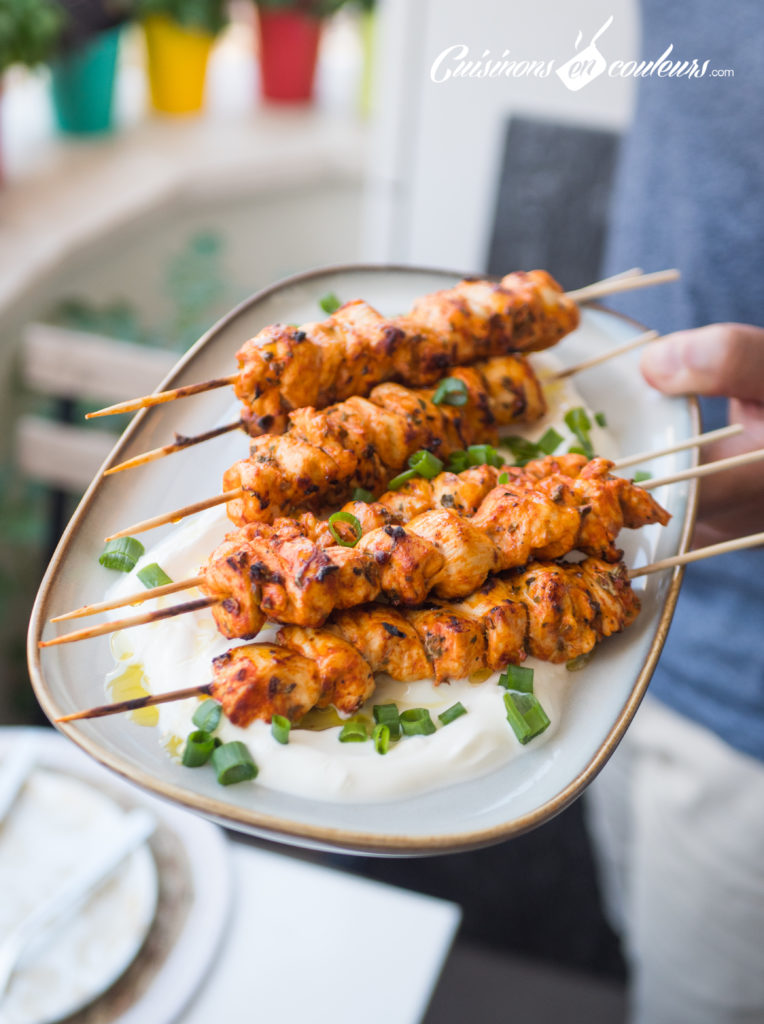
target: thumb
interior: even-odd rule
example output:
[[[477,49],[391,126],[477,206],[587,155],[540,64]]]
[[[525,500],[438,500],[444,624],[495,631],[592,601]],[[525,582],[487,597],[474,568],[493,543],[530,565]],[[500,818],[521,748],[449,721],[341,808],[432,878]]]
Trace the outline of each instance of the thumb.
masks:
[[[747,325],[724,323],[671,334],[647,347],[641,359],[641,370],[648,382],[657,389],[668,394],[688,394],[719,395],[755,402],[764,402],[764,329]]]

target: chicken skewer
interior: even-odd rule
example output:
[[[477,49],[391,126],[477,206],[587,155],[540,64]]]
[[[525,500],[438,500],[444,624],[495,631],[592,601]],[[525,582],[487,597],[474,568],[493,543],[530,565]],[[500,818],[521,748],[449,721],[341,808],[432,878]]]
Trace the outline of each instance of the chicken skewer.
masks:
[[[490,467],[475,467],[459,474],[443,473],[429,481],[422,478],[408,482],[398,491],[389,491],[369,506],[365,502],[355,501],[346,504],[341,511],[355,515],[364,532],[380,523],[374,519],[376,506],[386,506],[394,517],[390,522],[405,523],[406,496],[420,491],[423,503],[417,503],[417,512],[434,507],[448,507],[462,514],[473,515],[482,500],[504,471],[514,473],[514,466],[500,471]],[[127,597],[91,604],[51,618],[51,622],[59,622],[109,611],[191,589],[203,583],[203,578],[198,576],[145,590]],[[664,448],[618,459],[611,466],[616,469],[695,447],[699,447],[742,433],[742,425],[735,424],[691,437]],[[297,520],[313,540],[335,543],[327,521],[317,520],[309,513]]]
[[[231,385],[243,404],[240,424],[253,436],[263,432],[277,433],[285,429],[288,411],[308,405],[320,407],[356,394],[365,395],[377,384],[391,379],[414,386],[430,384],[442,374],[443,368],[513,351],[527,352],[550,347],[579,324],[578,306],[544,270],[508,274],[499,282],[470,280],[420,299],[407,316],[387,320],[361,299],[347,303],[323,322],[294,327],[278,324],[264,329],[237,352],[239,371],[231,376],[146,396],[90,413],[89,417],[122,413],[171,401],[201,391]],[[617,276],[570,294],[580,301],[678,279],[678,271],[672,270],[636,277]]]
[[[443,602],[431,608],[399,611],[384,605],[371,605],[334,615],[323,630],[289,626],[279,632],[276,645],[268,643],[247,644],[231,650],[213,660],[213,681],[205,686],[146,697],[64,716],[59,722],[105,715],[205,693],[219,699],[227,716],[235,725],[246,726],[256,719],[268,720],[277,713],[297,722],[309,709],[334,705],[342,714],[355,714],[374,691],[374,673],[383,672],[397,681],[412,681],[434,677],[436,684],[523,661],[528,654],[557,664],[588,652],[600,641],[634,622],[640,602],[628,583],[626,568],[591,558],[576,564],[533,563],[504,579],[496,578],[461,603]]]
[[[610,477],[608,460],[595,460],[585,468],[586,458],[578,458],[579,479],[552,474],[534,489],[526,478],[496,486],[493,467],[475,467],[468,481],[449,473],[458,491],[469,495],[478,508],[471,520],[442,505],[442,490],[441,506],[418,512],[425,499],[420,491],[391,498],[396,502],[403,500],[400,516],[410,518],[406,527],[390,521],[391,510],[381,503],[358,507],[369,528],[353,547],[326,544],[326,535],[319,534],[317,542],[305,536],[306,525],[285,519],[275,528],[255,523],[229,535],[213,554],[195,581],[205,594],[219,630],[228,637],[255,637],[267,618],[286,623],[317,627],[334,610],[364,603],[382,594],[394,604],[417,605],[431,592],[442,598],[463,597],[483,583],[489,574],[523,565],[533,558],[559,558],[577,546],[586,553],[617,560],[620,555],[612,543],[624,525],[634,528],[650,522],[668,522],[668,513],[642,490],[621,478]],[[82,630],[42,643],[42,647],[82,639],[149,620],[144,616]],[[175,614],[187,610],[180,604]]]
[[[215,429],[192,437],[176,435],[176,441],[142,453],[106,469],[104,475],[111,475],[146,464],[233,430],[238,429],[243,426],[242,420],[238,420]],[[658,333],[652,330],[643,333],[623,344],[572,366],[544,377],[542,381],[543,385],[567,378],[616,357],[620,356],[659,338]]]
[[[436,451],[444,458],[475,443],[498,442],[497,427],[514,422],[535,422],[547,411],[540,384],[527,361],[511,355],[452,370],[450,376],[459,390],[459,405],[440,398],[437,389],[409,389],[394,383],[379,384],[366,399],[356,396],[322,410],[303,408],[291,413],[289,430],[281,436],[265,435],[252,441],[250,456],[233,464],[223,476],[223,494],[188,507],[193,512],[217,503],[228,505],[228,515],[237,526],[250,522],[269,522],[281,515],[290,515],[344,501],[355,486],[377,492],[404,467],[408,458],[421,448]],[[116,532],[112,537],[126,536],[185,517],[187,509],[179,509]]]

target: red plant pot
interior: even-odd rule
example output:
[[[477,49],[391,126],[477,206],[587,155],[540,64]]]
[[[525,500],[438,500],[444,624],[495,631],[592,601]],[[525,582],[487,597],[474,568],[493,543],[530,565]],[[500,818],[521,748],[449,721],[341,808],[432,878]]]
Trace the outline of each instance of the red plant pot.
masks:
[[[318,50],[322,23],[320,19],[292,10],[273,10],[257,7],[260,42],[260,66],[262,94],[268,100],[283,102],[307,102],[312,99]]]

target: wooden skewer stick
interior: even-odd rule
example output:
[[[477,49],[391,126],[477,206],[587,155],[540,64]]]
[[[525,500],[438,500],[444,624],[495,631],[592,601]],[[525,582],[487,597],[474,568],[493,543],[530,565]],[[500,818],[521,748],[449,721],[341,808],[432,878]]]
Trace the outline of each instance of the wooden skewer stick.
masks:
[[[680,276],[680,271],[676,269],[668,269],[663,271],[643,275],[639,277],[626,278],[613,280],[607,279],[576,290],[567,292],[566,297],[580,303],[603,297],[608,295],[676,281]]]
[[[695,446],[706,445],[716,441],[729,438],[741,434],[744,428],[741,424],[735,424],[695,436],[661,449],[639,453],[619,459],[614,462],[614,468],[620,469],[691,448]]]
[[[199,586],[204,582],[204,576],[196,576],[188,579],[145,590],[125,597],[84,606],[64,614],[51,618],[50,622],[59,622],[92,615],[136,604]],[[723,438],[727,438],[742,433],[743,426],[736,424],[727,427],[695,436],[666,448],[625,458],[615,463],[616,468],[638,462],[645,461],[692,447],[704,445]]]
[[[182,386],[177,388],[140,397],[87,413],[87,419],[136,411],[143,408],[151,407],[200,393],[228,386],[234,384],[237,378],[236,373],[225,377],[212,379],[195,384]]]
[[[544,380],[551,381],[565,379],[582,371],[601,364],[612,358],[629,352],[659,338],[658,332],[651,330],[639,335],[627,342],[560,371],[554,373]]]
[[[204,576],[197,576],[180,581],[148,589],[144,591],[124,597],[84,606],[70,612],[51,618],[50,622],[59,622],[93,615],[131,605],[137,605],[149,600],[191,589],[201,585],[204,581]]]
[[[184,507],[169,513],[162,514],[140,522],[122,530],[106,538],[106,542],[155,528],[162,525],[175,522],[190,515],[227,502],[242,497],[244,492],[240,487],[213,497]]]
[[[242,428],[243,424],[241,420],[233,422],[198,435],[190,436],[176,435],[176,441],[143,453],[105,470],[104,475],[107,476],[157,460],[173,453],[217,437],[229,432]]]
[[[749,452],[693,467],[662,478],[657,478],[640,483],[641,487],[646,490],[654,489],[669,484],[706,476],[764,459],[764,447],[755,451]]]
[[[219,598],[205,597],[167,608],[157,610],[128,618],[112,621],[72,632],[47,641],[40,641],[38,646],[42,648],[99,636],[127,628],[169,618],[203,609],[219,603]]]
[[[687,564],[726,553],[758,546],[764,544],[764,532],[734,539],[666,558],[646,566],[630,570],[628,575],[630,579],[666,569]]]
[[[191,687],[166,693],[146,696],[94,707],[56,718],[55,723],[65,723],[78,720],[102,717],[184,699],[199,695],[207,695],[211,693],[211,684],[201,686]]]

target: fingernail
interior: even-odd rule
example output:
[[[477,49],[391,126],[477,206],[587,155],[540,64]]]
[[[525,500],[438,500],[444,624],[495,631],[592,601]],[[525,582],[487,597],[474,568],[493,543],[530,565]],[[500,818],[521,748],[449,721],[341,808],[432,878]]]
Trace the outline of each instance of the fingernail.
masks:
[[[642,359],[642,369],[652,375],[663,378],[672,377],[683,369],[683,363],[681,358],[679,345],[665,340],[650,345],[645,349]]]

